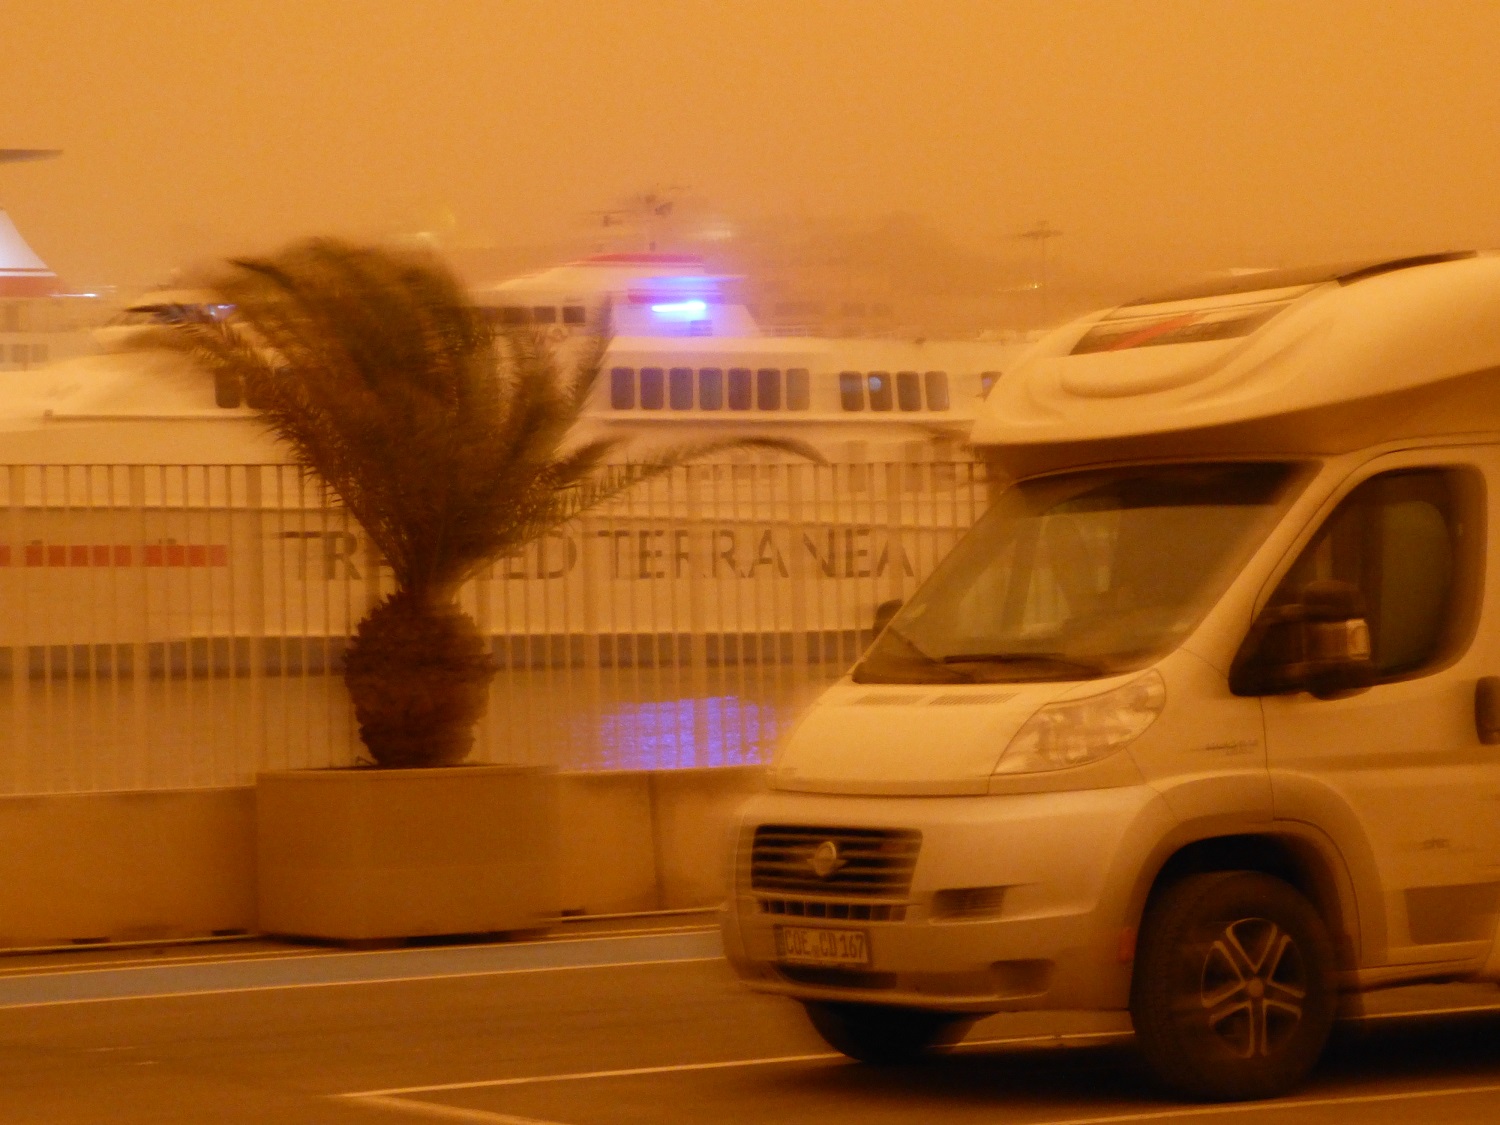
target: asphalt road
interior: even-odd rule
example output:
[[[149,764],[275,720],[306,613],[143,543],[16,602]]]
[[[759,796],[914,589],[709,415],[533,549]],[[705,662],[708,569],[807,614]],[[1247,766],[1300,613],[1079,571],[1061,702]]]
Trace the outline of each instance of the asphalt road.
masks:
[[[1500,989],[1436,987],[1384,994],[1383,1013],[1337,1047],[1307,1086],[1281,1101],[1232,1106],[1183,1106],[1164,1100],[1144,1081],[1116,1021],[1054,1016],[995,1017],[982,1023],[954,1053],[923,1064],[880,1071],[831,1056],[790,1003],[741,991],[717,958],[713,932],[688,927],[518,944],[367,952],[313,950],[251,944],[0,959],[0,1123],[7,1125],[160,1125],[164,1123],[329,1125],[451,1121],[512,1125],[621,1125],[638,1122],[827,1125],[908,1122],[1061,1125],[1148,1122],[1269,1125],[1500,1121]],[[1436,1008],[1468,1008],[1460,1015],[1411,1015]]]

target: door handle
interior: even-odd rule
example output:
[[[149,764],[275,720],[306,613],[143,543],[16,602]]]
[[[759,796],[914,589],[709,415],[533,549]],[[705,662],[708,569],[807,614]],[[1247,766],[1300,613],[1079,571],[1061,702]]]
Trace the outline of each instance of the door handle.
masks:
[[[1487,676],[1479,678],[1476,684],[1474,705],[1476,730],[1481,743],[1488,745],[1500,744],[1500,676]]]

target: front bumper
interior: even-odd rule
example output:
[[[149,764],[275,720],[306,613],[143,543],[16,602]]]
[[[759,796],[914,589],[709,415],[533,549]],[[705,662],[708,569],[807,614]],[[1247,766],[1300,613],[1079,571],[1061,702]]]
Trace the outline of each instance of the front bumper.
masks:
[[[722,918],[726,956],[742,980],[752,988],[808,1000],[878,1003],[975,1014],[1022,1009],[1123,1009],[1128,1003],[1132,942],[1129,895],[1150,844],[1165,832],[1173,819],[1156,792],[1143,785],[1088,791],[952,798],[847,797],[775,792],[755,797],[740,810],[734,888]],[[908,887],[875,899],[845,889],[819,893],[781,891],[751,872],[751,851],[756,829],[764,824],[920,831],[922,837]],[[867,937],[868,960],[855,968],[794,962],[778,956],[776,930],[784,926],[859,930]]]

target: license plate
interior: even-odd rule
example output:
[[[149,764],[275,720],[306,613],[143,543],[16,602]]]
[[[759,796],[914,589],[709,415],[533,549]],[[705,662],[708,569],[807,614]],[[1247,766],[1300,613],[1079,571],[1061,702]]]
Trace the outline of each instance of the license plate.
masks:
[[[777,926],[775,931],[776,947],[778,960],[790,963],[831,966],[864,966],[869,964],[869,951],[867,934],[863,930],[834,928]]]

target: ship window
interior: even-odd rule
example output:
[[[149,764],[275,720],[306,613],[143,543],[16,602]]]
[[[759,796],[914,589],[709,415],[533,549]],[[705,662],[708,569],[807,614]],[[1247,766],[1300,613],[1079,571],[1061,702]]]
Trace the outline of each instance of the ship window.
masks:
[[[718,368],[703,368],[698,373],[698,399],[700,410],[718,410],[723,408],[723,371]]]
[[[845,302],[842,307],[842,314],[847,317],[864,317],[867,313],[867,309],[865,304],[860,302]]]
[[[558,311],[556,307],[548,306],[539,306],[531,309],[532,322],[536,324],[556,324],[558,317]]]
[[[788,410],[808,410],[810,406],[810,378],[808,369],[794,368],[786,370],[786,405]]]
[[[576,326],[586,325],[586,310],[584,306],[576,306],[570,305],[562,307],[562,321],[565,325]]]
[[[945,411],[949,409],[950,405],[948,379],[946,372],[942,371],[927,371],[924,376],[927,406],[929,410],[940,411]]]
[[[987,371],[980,374],[980,397],[985,399],[1001,376],[1001,372],[995,371]]]
[[[241,377],[237,373],[223,370],[216,370],[213,376],[216,407],[227,409],[239,408],[243,402],[243,385]]]
[[[670,408],[674,410],[687,410],[693,408],[693,390],[694,370],[686,367],[675,367],[669,370],[669,384],[668,391]]]
[[[640,371],[640,405],[642,409],[656,410],[663,408],[665,396],[664,371],[661,367],[643,367]]]
[[[874,411],[891,411],[893,404],[892,380],[889,372],[877,371],[868,373],[867,379],[870,399],[870,408]]]
[[[629,409],[635,406],[635,373],[632,367],[612,367],[611,372],[611,408],[616,409]]]
[[[14,344],[11,348],[11,359],[14,364],[24,364],[28,361],[29,349],[28,345],[22,344]]]
[[[845,371],[840,373],[839,378],[841,404],[843,411],[862,411],[864,407],[864,379],[862,373],[855,371]]]
[[[750,410],[752,403],[752,371],[747,368],[731,368],[728,372],[728,405],[730,410]]]
[[[781,406],[781,369],[759,369],[756,374],[756,405],[759,410],[779,410]]]
[[[513,306],[503,306],[498,309],[499,317],[499,323],[503,326],[512,327],[524,325],[530,323],[529,310],[523,307]]]
[[[896,390],[899,409],[904,412],[919,411],[922,407],[921,385],[919,373],[915,371],[902,371],[897,373],[896,380]]]

